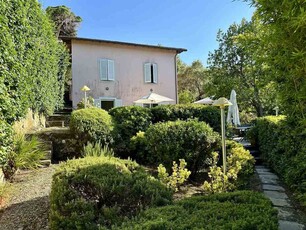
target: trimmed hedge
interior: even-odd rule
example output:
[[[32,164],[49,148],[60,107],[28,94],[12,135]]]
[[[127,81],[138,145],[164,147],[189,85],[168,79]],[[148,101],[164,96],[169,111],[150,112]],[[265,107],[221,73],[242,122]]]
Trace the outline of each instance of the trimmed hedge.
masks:
[[[125,218],[129,218],[134,216],[147,207],[164,205],[172,203],[172,191],[158,181],[147,174],[144,169],[135,162],[128,160],[123,160],[112,157],[85,157],[85,158],[74,160],[70,160],[65,163],[60,165],[53,177],[51,197],[50,225],[52,229],[99,229],[99,227],[107,228],[115,224],[120,224]]]
[[[179,161],[179,159],[184,159],[187,163],[187,168],[194,174],[205,166],[207,159],[211,158],[211,153],[218,147],[220,135],[212,129],[209,125],[204,122],[200,122],[192,120],[190,121],[172,121],[154,124],[149,127],[143,136],[144,140],[137,140],[146,145],[135,151],[138,157],[143,162],[149,163],[153,165],[161,164],[170,169],[172,165],[173,161]]]
[[[150,109],[137,106],[125,106],[121,107],[112,108],[109,113],[112,117],[114,125],[113,135],[114,139],[114,148],[116,153],[121,156],[125,157],[129,156],[134,157],[131,155],[130,144],[130,138],[140,131],[144,131],[148,128],[151,123],[152,115]]]
[[[181,104],[177,105],[162,105],[155,107],[151,108],[152,116],[152,121],[153,123],[169,121],[184,120],[194,119],[198,119],[199,121],[203,121],[210,125],[214,130],[219,132],[221,131],[220,118],[220,111],[217,107],[209,106],[194,104],[188,104],[184,105]]]
[[[217,194],[209,196],[197,196],[179,201],[173,205],[159,208],[151,208],[142,213],[134,220],[126,221],[121,226],[113,229],[139,229],[143,230],[162,229],[174,229],[178,230],[193,229],[207,229],[211,230],[220,229],[232,229],[247,230],[251,229],[264,230],[277,230],[278,228],[277,210],[272,207],[272,203],[260,193],[248,191],[240,191],[238,192]]]
[[[256,119],[256,125],[258,137],[257,138],[260,151],[265,161],[279,176],[283,178],[288,185],[296,192],[302,206],[306,207],[306,139],[305,124],[295,124],[295,122],[290,121],[284,116],[269,116]]]
[[[112,142],[111,132],[112,128],[112,121],[110,116],[107,111],[99,108],[87,108],[73,111],[71,115],[70,126],[71,131],[76,138],[79,142],[78,143],[81,148],[88,142],[99,142],[103,145],[106,145]]]

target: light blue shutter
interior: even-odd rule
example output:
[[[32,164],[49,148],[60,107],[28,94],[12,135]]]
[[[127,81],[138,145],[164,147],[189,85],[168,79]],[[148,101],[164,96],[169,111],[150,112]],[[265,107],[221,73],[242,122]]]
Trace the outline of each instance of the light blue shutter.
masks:
[[[101,99],[94,99],[94,103],[95,107],[101,108]]]
[[[154,63],[153,66],[153,82],[156,83],[157,83],[158,79],[158,71],[157,64]]]
[[[122,106],[122,99],[115,99],[114,103],[114,107],[118,107]]]
[[[145,83],[151,83],[151,63],[145,63],[144,66],[144,73]]]
[[[108,60],[108,80],[114,81],[115,79],[115,74],[114,65],[114,61],[112,60]]]
[[[108,80],[108,60],[106,59],[101,59],[100,62],[100,79],[103,80]]]

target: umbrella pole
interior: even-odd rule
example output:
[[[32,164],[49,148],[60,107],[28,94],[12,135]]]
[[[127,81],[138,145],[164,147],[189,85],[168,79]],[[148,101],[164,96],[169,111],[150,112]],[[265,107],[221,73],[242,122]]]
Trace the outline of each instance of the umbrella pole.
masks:
[[[222,151],[223,155],[222,153],[223,159],[223,170],[224,176],[225,178],[226,170],[226,152],[225,135],[225,114],[224,107],[221,107],[221,126],[222,142]]]

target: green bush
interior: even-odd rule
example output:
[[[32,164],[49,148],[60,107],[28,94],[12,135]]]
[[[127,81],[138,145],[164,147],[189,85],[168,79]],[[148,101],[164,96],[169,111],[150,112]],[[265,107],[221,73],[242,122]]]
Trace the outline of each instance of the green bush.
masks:
[[[84,146],[83,151],[83,156],[87,156],[98,157],[103,156],[101,157],[108,156],[114,156],[114,154],[113,150],[108,147],[109,146],[104,146],[102,147],[100,142],[97,142],[93,144],[89,142],[88,142],[86,146]]]
[[[152,119],[153,123],[169,121],[184,120],[194,119],[198,119],[199,121],[203,121],[210,125],[214,130],[220,132],[221,128],[220,123],[220,111],[218,108],[211,106],[207,106],[195,104],[188,104],[184,105],[180,104],[181,105],[162,105],[152,108],[151,110],[153,118]]]
[[[119,224],[126,218],[132,217],[148,207],[165,205],[172,203],[172,191],[158,181],[147,174],[144,169],[135,162],[128,160],[123,160],[112,157],[87,157],[74,160],[70,160],[60,165],[53,177],[51,196],[51,200],[50,223],[51,229],[99,229],[99,227],[107,228],[115,224]]]
[[[37,136],[28,137],[23,134],[19,133],[14,135],[13,142],[12,151],[7,153],[7,158],[6,162],[3,166],[3,172],[6,179],[12,179],[17,169],[33,169],[37,168],[41,166],[40,161],[46,157],[46,148],[43,142],[39,140]]]
[[[121,156],[125,157],[129,156],[133,158],[135,157],[131,151],[130,140],[131,136],[132,138],[138,131],[144,131],[148,128],[151,123],[151,113],[149,109],[138,106],[126,106],[122,107],[118,107],[111,109],[109,113],[112,117],[114,124],[113,136],[115,143],[114,148],[116,153]]]
[[[254,168],[255,160],[248,150],[245,150],[242,145],[234,141],[227,141],[226,145],[227,151],[226,150],[227,157],[226,174],[224,174],[223,169],[223,165],[222,158],[216,153],[214,153],[213,161],[208,174],[210,180],[204,182],[203,188],[206,193],[217,193],[229,191],[232,191],[238,188],[244,188],[248,185],[250,178],[254,173]]]
[[[306,159],[305,151],[306,153],[306,129],[305,124],[297,123],[294,121],[289,120],[283,116],[266,116],[268,117],[258,118],[256,122],[256,126],[258,131],[258,142],[260,151],[264,160],[293,190],[297,194],[297,198],[300,198],[301,204],[306,208]]]
[[[266,230],[277,230],[278,228],[277,210],[272,207],[272,203],[260,193],[248,191],[240,191],[238,192],[217,194],[208,196],[197,196],[185,199],[178,202],[173,205],[157,208],[151,208],[142,213],[136,218],[132,220],[124,222],[122,226],[114,228],[115,229],[147,230],[158,229],[174,229],[178,230],[193,229],[205,229],[209,230],[222,229],[232,229],[247,230],[251,229]]]
[[[158,123],[150,126],[145,133],[144,137],[147,148],[147,155],[145,158],[147,163],[156,164],[163,164],[166,168],[170,169],[173,161],[179,161],[179,159],[186,159],[188,169],[194,174],[207,165],[207,160],[211,158],[211,154],[215,149],[219,142],[219,134],[213,131],[209,125],[203,122],[191,121],[168,121],[170,122]]]
[[[99,142],[103,145],[107,145],[112,142],[111,132],[112,128],[112,123],[111,118],[107,111],[103,110],[99,108],[88,108],[84,109],[77,110],[72,112],[71,117],[70,124],[70,128],[73,134],[79,141],[78,143],[81,149],[84,147],[82,146],[88,143],[86,142]]]

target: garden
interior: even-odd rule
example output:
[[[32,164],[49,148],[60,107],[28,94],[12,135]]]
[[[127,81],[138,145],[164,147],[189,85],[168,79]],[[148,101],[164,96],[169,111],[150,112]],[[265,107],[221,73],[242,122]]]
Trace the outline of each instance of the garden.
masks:
[[[192,105],[167,105],[155,107],[151,109],[135,106],[117,107],[108,112],[98,108],[89,108],[72,111],[70,126],[72,134],[80,143],[77,155],[82,157],[69,160],[60,164],[53,176],[52,188],[50,198],[50,223],[51,229],[166,229],[176,228],[180,229],[193,228],[216,229],[220,228],[247,229],[264,229],[268,226],[272,229],[278,229],[277,212],[272,206],[271,202],[260,193],[249,190],[249,182],[254,173],[254,159],[242,145],[233,141],[227,141],[228,161],[227,171],[224,176],[219,157],[220,147],[219,109],[210,106]],[[189,192],[190,187],[197,188],[196,192]]]
[[[178,90],[180,102],[186,104],[156,106],[152,108],[133,106],[115,107],[108,112],[94,107],[74,110],[71,115],[68,128],[44,130],[46,118],[64,107],[64,94],[71,77],[69,50],[58,39],[59,31],[55,31],[57,22],[49,19],[56,16],[56,11],[44,11],[37,0],[5,0],[0,3],[0,164],[6,183],[0,183],[0,225],[7,229],[233,229],[278,229],[278,212],[264,195],[254,189],[254,157],[239,143],[228,139],[226,143],[227,159],[227,171],[222,171],[220,111],[212,106],[195,105],[190,102],[208,95],[222,96],[229,95],[230,90],[236,87],[239,91],[238,99],[244,122],[252,125],[246,136],[259,150],[264,163],[280,178],[295,199],[295,206],[305,211],[306,205],[306,180],[305,63],[305,13],[305,2],[293,0],[260,0],[248,1],[257,9],[251,22],[244,20],[239,24],[232,24],[226,32],[220,31],[217,36],[219,48],[209,55],[207,69],[197,60],[190,67],[178,60]],[[68,12],[70,19],[76,16],[66,7],[61,7],[62,12]],[[276,107],[281,115],[273,116]],[[78,23],[82,20],[78,18],[73,23]],[[6,203],[12,205],[5,210]],[[74,27],[71,32],[76,35]]]

